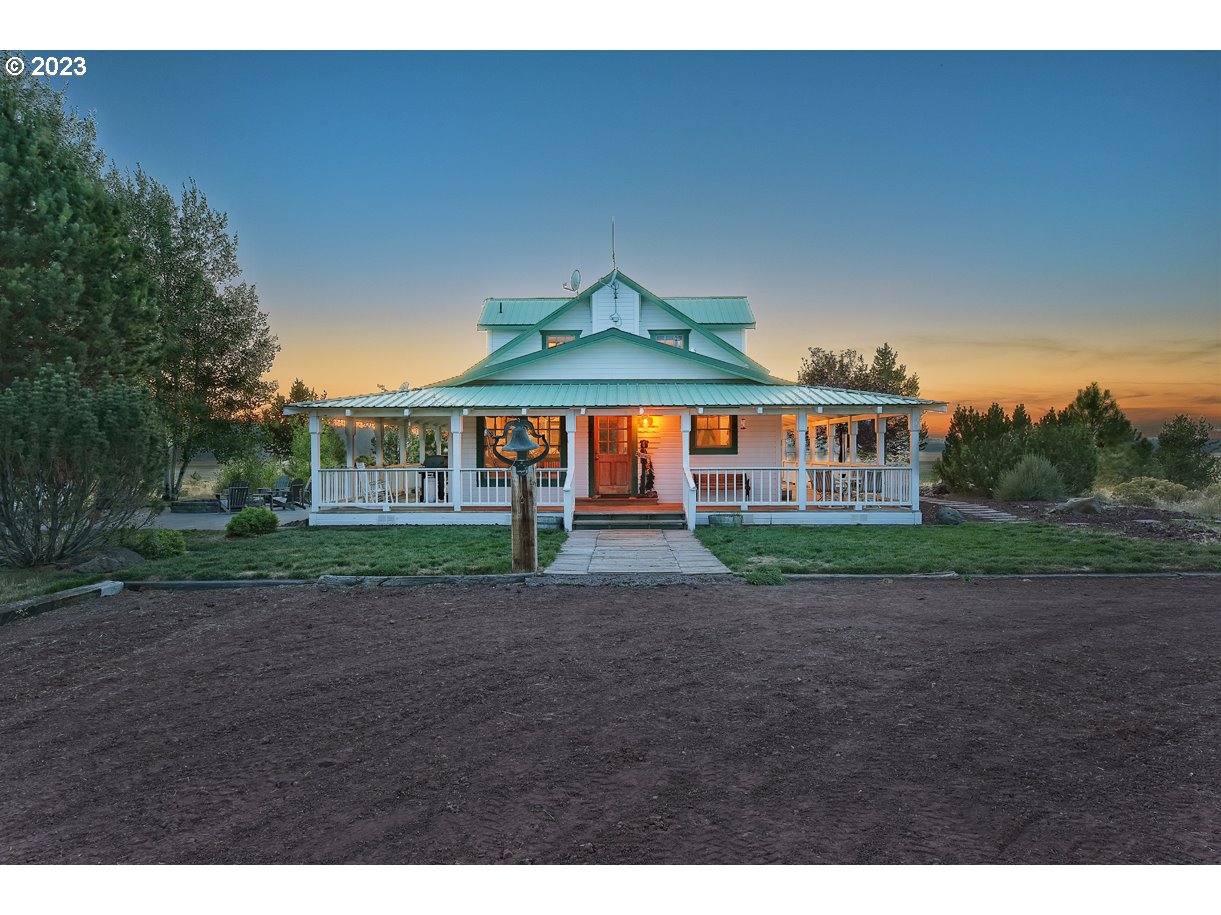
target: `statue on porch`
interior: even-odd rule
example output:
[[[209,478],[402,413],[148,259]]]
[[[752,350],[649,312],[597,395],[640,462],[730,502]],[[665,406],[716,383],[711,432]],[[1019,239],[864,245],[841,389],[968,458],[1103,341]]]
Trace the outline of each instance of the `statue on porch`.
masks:
[[[646,439],[639,442],[640,477],[639,492],[641,496],[647,496],[654,493],[655,481],[654,467],[649,450],[649,443]]]

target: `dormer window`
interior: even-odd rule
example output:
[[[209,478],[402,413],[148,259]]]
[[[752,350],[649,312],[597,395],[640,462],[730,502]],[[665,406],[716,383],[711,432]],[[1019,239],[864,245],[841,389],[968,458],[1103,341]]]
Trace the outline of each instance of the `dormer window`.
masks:
[[[689,349],[689,330],[667,330],[663,331],[655,330],[651,330],[650,335],[651,339],[655,342],[681,349]]]
[[[552,331],[542,331],[542,340],[544,349],[548,349],[572,342],[578,338],[581,332],[578,330],[554,330]]]

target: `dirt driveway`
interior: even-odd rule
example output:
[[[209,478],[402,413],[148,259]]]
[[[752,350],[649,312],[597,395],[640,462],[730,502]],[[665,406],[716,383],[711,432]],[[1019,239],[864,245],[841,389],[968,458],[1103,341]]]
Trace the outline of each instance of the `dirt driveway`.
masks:
[[[765,589],[736,584],[630,588],[569,585],[324,591],[316,588],[125,595],[0,628],[0,862],[1221,862],[1221,580],[1190,578],[942,582],[820,582]]]

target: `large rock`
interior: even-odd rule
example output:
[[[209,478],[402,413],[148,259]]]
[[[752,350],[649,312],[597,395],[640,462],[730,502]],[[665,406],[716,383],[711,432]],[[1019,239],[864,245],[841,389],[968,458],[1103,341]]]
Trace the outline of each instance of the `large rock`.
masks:
[[[1053,507],[1049,511],[1053,513],[1088,514],[1099,514],[1103,508],[1101,500],[1095,496],[1070,499]]]
[[[936,524],[957,525],[964,523],[965,519],[963,515],[957,510],[953,508],[943,506],[938,509],[935,515]]]
[[[143,557],[134,551],[125,547],[112,546],[98,548],[91,558],[73,567],[73,571],[88,574],[94,574],[111,572],[135,565],[144,561]]]

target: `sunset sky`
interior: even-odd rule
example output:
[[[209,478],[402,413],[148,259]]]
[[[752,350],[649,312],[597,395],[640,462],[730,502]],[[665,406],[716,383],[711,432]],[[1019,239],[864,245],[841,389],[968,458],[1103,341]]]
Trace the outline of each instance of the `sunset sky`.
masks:
[[[1078,387],[1095,380],[1114,391],[1128,415],[1151,435],[1169,415],[1183,410],[1221,425],[1221,58],[1213,53],[1165,54],[169,54],[92,52],[87,75],[69,83],[69,103],[96,112],[100,145],[123,168],[138,163],[171,188],[193,176],[240,237],[240,259],[282,344],[273,374],[285,389],[295,376],[332,396],[435,381],[468,366],[485,352],[474,322],[485,296],[557,295],[573,266],[590,281],[610,270],[609,218],[617,217],[619,267],[658,295],[747,295],[759,320],[749,351],[777,375],[794,377],[807,346],[867,351],[888,340],[921,378],[923,395],[955,403],[1023,402],[1036,414],[1068,402]]]

